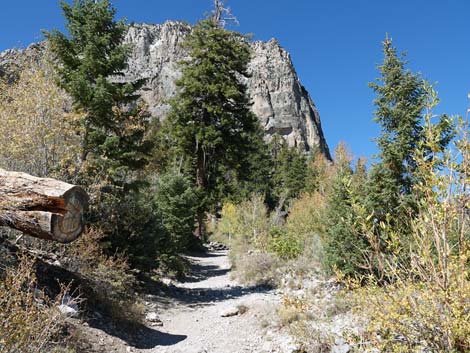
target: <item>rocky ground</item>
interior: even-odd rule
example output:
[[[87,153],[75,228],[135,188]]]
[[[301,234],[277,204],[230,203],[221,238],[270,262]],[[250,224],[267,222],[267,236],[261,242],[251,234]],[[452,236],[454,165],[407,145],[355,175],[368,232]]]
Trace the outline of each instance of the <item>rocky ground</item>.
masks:
[[[135,328],[137,334],[129,336],[123,331],[103,324],[95,325],[86,324],[80,328],[80,334],[88,337],[94,344],[88,348],[90,352],[142,352],[165,353],[239,353],[247,352],[258,353],[288,353],[295,352],[296,348],[291,338],[284,329],[278,328],[271,323],[275,318],[275,311],[281,300],[281,292],[265,288],[240,286],[230,278],[230,266],[226,250],[212,250],[204,254],[188,257],[192,264],[191,274],[185,282],[165,281],[166,287],[158,289],[149,289],[144,302],[147,315],[146,324]]]

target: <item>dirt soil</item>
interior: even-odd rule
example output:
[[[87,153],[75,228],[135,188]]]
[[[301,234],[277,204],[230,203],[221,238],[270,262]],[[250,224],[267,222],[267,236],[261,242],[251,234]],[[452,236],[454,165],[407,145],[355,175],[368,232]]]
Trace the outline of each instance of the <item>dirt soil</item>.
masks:
[[[288,334],[274,324],[276,308],[282,298],[278,291],[260,287],[248,287],[240,285],[230,278],[230,265],[226,251],[211,251],[207,253],[188,257],[192,264],[190,276],[183,282],[167,281],[164,289],[150,291],[145,296],[146,311],[158,317],[161,323],[151,322],[136,328],[137,334],[131,336],[122,331],[106,325],[87,325],[81,330],[96,343],[96,347],[89,347],[89,352],[137,352],[170,353],[290,353],[296,350]]]

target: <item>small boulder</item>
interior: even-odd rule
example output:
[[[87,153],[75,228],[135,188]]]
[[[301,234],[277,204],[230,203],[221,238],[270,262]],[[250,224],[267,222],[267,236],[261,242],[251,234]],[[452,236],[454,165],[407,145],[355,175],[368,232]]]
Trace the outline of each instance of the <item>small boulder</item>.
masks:
[[[59,311],[65,316],[71,318],[75,318],[79,316],[79,308],[76,299],[75,299],[67,293],[65,293],[61,299],[61,303],[58,307]]]
[[[163,326],[163,322],[159,319],[158,314],[154,312],[149,312],[148,314],[147,312],[145,319],[153,326]]]
[[[345,344],[335,345],[333,346],[331,350],[332,353],[348,353],[351,351],[351,347],[347,343],[343,343]]]
[[[229,307],[222,311],[220,314],[221,317],[229,317],[238,315],[240,312],[239,308],[237,307]]]
[[[160,281],[165,285],[169,287],[173,285],[173,281],[169,278],[161,278]]]
[[[79,313],[80,312],[73,307],[68,305],[62,304],[58,306],[59,311],[66,317],[70,318],[74,318],[78,317]]]

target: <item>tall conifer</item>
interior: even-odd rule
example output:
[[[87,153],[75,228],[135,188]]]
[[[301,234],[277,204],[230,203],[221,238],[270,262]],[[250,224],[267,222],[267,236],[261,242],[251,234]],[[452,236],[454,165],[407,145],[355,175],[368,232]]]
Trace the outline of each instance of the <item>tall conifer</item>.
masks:
[[[131,48],[123,43],[126,27],[122,20],[118,21],[114,19],[116,11],[109,0],[74,0],[70,4],[61,0],[61,5],[66,22],[67,35],[56,30],[46,34],[51,49],[56,58],[59,85],[72,97],[73,108],[84,116],[82,122],[82,144],[80,170],[76,182],[86,186],[92,198],[90,219],[107,237],[103,244],[109,245],[112,251],[125,251],[133,263],[150,267],[156,255],[156,246],[158,242],[158,228],[152,220],[151,208],[141,192],[144,181],[139,172],[146,166],[152,145],[146,136],[149,117],[139,100],[138,89],[144,81],[124,82],[120,79],[127,66],[127,60]]]
[[[88,167],[87,173],[91,174],[94,179],[106,179],[111,184],[129,188],[129,171],[141,169],[145,165],[150,147],[150,143],[143,140],[148,118],[137,102],[138,96],[135,92],[143,82],[121,83],[117,80],[127,66],[127,59],[131,48],[123,44],[126,27],[122,20],[118,21],[114,19],[116,11],[109,0],[73,0],[72,4],[62,1],[60,2],[66,22],[67,35],[55,30],[46,34],[53,53],[56,55],[58,63],[57,67],[60,85],[72,96],[74,109],[86,114],[83,123],[84,136],[81,157]]]
[[[171,127],[171,132],[177,148],[177,152],[185,158],[190,173],[193,177],[196,185],[204,196],[198,211],[198,237],[202,234],[203,215],[210,207],[227,194],[226,186],[236,179],[243,179],[249,172],[241,167],[248,165],[247,160],[263,136],[257,117],[250,110],[250,102],[244,78],[248,77],[248,65],[251,53],[246,37],[236,32],[221,28],[219,21],[214,17],[198,22],[184,44],[190,55],[190,59],[181,62],[182,76],[177,82],[178,94],[171,102],[171,110],[168,117]]]
[[[372,214],[378,238],[385,252],[391,241],[386,234],[381,234],[379,224],[385,222],[394,228],[395,232],[402,235],[403,240],[407,238],[410,231],[410,221],[415,216],[417,203],[416,196],[413,192],[413,188],[418,182],[416,158],[417,149],[423,147],[426,137],[423,130],[424,122],[424,111],[426,104],[430,97],[426,88],[428,84],[421,76],[406,69],[406,62],[403,57],[397,56],[397,51],[390,39],[386,38],[383,44],[384,59],[383,63],[379,68],[381,76],[376,82],[370,84],[377,96],[374,102],[376,106],[375,120],[381,127],[381,134],[377,140],[379,151],[379,161],[372,165],[367,185],[367,195],[366,202],[368,210]],[[439,145],[442,151],[450,141],[453,135],[452,125],[446,115],[441,115],[436,125],[441,132]]]
[[[370,85],[378,96],[374,101],[376,108],[374,120],[381,126],[382,130],[380,137],[376,141],[380,150],[379,155],[380,161],[372,166],[369,187],[369,202],[378,219],[383,220],[386,214],[397,212],[403,204],[403,197],[410,194],[413,181],[413,173],[416,167],[414,159],[414,152],[419,142],[423,138],[422,127],[422,112],[426,99],[426,95],[423,89],[423,78],[405,69],[405,61],[398,54],[390,39],[386,38],[383,44],[384,62],[379,68],[381,76],[378,80]]]

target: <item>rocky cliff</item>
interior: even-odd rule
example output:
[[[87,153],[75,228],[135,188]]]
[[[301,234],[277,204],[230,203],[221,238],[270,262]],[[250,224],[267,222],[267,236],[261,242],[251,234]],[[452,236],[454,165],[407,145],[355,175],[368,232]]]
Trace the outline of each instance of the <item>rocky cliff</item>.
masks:
[[[299,80],[289,54],[275,39],[265,42],[255,42],[251,43],[253,54],[250,66],[251,77],[246,81],[253,104],[252,110],[259,118],[268,139],[277,132],[292,146],[296,146],[306,151],[318,150],[331,160],[328,147],[322,131],[319,114],[310,96]],[[131,25],[125,39],[133,47],[127,71],[122,79],[131,80],[146,78],[147,82],[143,88],[142,95],[153,115],[160,119],[164,118],[169,108],[167,100],[176,93],[175,80],[181,76],[176,63],[188,56],[180,45],[191,31],[191,26],[181,22],[169,21],[159,25],[141,24]],[[0,54],[0,68],[18,61],[20,56],[33,56],[42,51],[42,45],[34,44],[24,51],[9,50]]]
[[[268,138],[276,132],[283,136],[291,146],[297,146],[307,151],[318,149],[330,159],[330,153],[321,126],[319,114],[309,94],[301,84],[294,68],[289,54],[276,40],[272,39],[268,42],[252,42],[253,56],[250,65],[251,77],[246,81],[253,103],[253,111],[259,118]],[[174,95],[176,90],[175,81],[180,75],[176,63],[188,55],[180,46],[186,35],[191,32],[191,26],[180,22],[169,21],[160,25],[138,24],[131,26],[126,37],[126,42],[133,45],[133,50],[126,75],[126,79],[148,78],[147,84],[144,89],[143,96],[155,116],[164,118],[169,108],[165,101]]]

